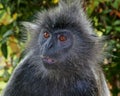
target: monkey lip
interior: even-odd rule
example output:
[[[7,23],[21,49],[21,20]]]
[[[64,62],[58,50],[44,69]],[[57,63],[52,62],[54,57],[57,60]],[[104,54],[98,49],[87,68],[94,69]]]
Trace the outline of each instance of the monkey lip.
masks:
[[[47,56],[41,56],[43,63],[52,64],[53,64],[57,61],[56,60]]]

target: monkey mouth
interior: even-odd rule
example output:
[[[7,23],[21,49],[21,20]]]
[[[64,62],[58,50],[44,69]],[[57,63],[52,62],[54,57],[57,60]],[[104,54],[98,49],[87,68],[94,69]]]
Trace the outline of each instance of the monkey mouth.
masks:
[[[48,56],[40,56],[42,59],[43,63],[52,64],[53,64],[57,61],[55,59],[51,58]]]

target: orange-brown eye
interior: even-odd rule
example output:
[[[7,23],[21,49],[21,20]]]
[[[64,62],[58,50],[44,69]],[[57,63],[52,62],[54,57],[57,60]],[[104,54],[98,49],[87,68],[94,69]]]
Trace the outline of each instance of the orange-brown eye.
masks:
[[[67,39],[67,37],[63,35],[60,35],[58,39],[61,41],[66,41]]]
[[[49,38],[50,36],[50,34],[48,32],[44,32],[44,36],[45,38]]]

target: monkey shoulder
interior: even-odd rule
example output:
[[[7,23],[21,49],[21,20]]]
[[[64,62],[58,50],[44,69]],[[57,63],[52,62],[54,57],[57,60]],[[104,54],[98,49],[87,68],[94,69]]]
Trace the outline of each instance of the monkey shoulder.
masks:
[[[37,95],[32,94],[35,93],[36,89],[33,87],[36,86],[36,87],[39,86],[38,81],[40,81],[41,78],[36,76],[35,73],[35,65],[33,64],[29,65],[31,64],[27,61],[29,60],[26,60],[24,61],[17,66],[14,71],[9,81],[5,90],[3,94],[3,96],[39,96]]]

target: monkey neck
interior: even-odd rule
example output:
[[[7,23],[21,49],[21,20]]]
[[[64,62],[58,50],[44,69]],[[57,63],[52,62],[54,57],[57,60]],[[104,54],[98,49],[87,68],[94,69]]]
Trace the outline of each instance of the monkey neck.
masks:
[[[72,67],[74,66],[67,68],[66,69],[62,68],[64,69],[55,70],[51,70],[45,69],[47,70],[43,72],[44,77],[47,77],[51,79],[58,80],[58,81],[61,80],[62,77],[64,80],[72,80],[70,81],[78,79],[79,80],[81,80],[91,78],[95,79],[93,78],[95,78],[93,73],[91,69],[90,70],[89,66],[80,66]],[[89,73],[89,75],[87,74],[84,73]],[[78,65],[80,65],[79,63]]]

